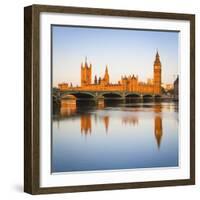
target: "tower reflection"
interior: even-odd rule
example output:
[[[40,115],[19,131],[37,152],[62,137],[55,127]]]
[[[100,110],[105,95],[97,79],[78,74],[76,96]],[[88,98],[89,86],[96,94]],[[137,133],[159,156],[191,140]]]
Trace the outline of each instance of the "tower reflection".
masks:
[[[91,134],[92,128],[92,126],[91,115],[82,115],[80,119],[81,123],[81,134],[85,134],[86,135]]]
[[[109,116],[104,116],[103,119],[104,124],[106,132],[107,133],[108,133],[109,121]]]
[[[81,134],[87,135],[91,135],[92,133],[92,128],[95,129],[97,123],[103,123],[105,130],[106,135],[109,131],[109,127],[112,116],[111,118],[109,115],[99,116],[98,113],[88,113],[82,112],[80,113],[76,111],[80,109],[81,108],[77,108],[76,100],[72,99],[69,99],[61,101],[60,114],[61,120],[61,118],[70,117],[75,116],[73,117],[78,117],[80,120],[80,130]],[[153,106],[153,110],[155,114],[154,121],[154,136],[157,143],[159,149],[162,141],[163,131],[162,118],[161,114],[162,110],[162,105],[160,104],[156,104]],[[123,125],[128,126],[139,126],[139,116],[138,116],[133,113],[135,115],[125,116],[121,116],[121,121]],[[98,104],[97,103],[96,109],[99,110],[103,110],[106,106],[102,103]],[[92,126],[93,121],[94,123],[95,121],[95,125]]]
[[[160,147],[161,141],[163,133],[162,128],[162,118],[160,116],[156,116],[154,122],[155,120],[155,125],[154,132],[158,147],[159,149]]]
[[[161,105],[162,104],[156,104],[154,107],[154,111],[156,114],[154,120],[154,132],[157,143],[158,148],[160,148],[162,137],[163,133],[162,122],[162,117],[158,114],[160,113],[162,108]]]

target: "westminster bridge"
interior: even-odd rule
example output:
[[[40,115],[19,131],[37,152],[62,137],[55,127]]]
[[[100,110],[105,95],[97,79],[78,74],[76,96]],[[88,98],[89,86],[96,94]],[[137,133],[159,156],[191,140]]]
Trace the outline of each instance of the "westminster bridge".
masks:
[[[151,101],[158,100],[173,100],[173,97],[171,96],[167,96],[150,93],[141,93],[125,91],[96,91],[70,90],[62,91],[58,90],[54,90],[52,96],[53,94],[53,100],[54,102],[58,102],[65,99],[71,99],[73,98],[77,100],[81,100],[88,99],[96,101],[102,101],[108,99],[115,99],[124,100],[128,99],[147,100],[153,100]]]

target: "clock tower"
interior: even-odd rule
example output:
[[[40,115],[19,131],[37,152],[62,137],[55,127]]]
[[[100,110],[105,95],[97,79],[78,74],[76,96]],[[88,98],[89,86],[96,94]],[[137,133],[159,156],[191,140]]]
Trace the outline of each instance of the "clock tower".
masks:
[[[160,57],[158,52],[157,50],[156,57],[154,63],[154,94],[160,94],[161,92],[161,66]]]

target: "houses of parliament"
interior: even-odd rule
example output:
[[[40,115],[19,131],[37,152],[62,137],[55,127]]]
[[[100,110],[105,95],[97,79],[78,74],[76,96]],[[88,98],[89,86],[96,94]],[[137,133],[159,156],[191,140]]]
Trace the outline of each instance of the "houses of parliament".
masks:
[[[58,86],[61,92],[62,91],[72,90],[85,91],[123,91],[130,92],[143,93],[160,94],[161,92],[161,66],[160,57],[158,51],[157,51],[154,62],[153,67],[153,77],[152,79],[148,79],[147,82],[143,82],[139,80],[138,76],[132,75],[125,76],[121,76],[121,80],[120,80],[116,83],[111,83],[110,79],[110,75],[108,70],[108,66],[106,66],[105,71],[105,73],[103,77],[97,77],[97,75],[94,76],[94,81],[92,81],[92,63],[88,64],[87,59],[86,57],[85,62],[85,64],[81,63],[81,85],[79,86],[75,86],[75,88],[72,84],[64,83],[60,83]]]

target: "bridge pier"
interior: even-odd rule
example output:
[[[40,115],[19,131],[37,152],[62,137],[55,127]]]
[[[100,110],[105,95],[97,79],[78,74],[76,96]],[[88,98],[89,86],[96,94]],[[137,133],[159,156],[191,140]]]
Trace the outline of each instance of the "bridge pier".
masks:
[[[144,99],[143,100],[143,95],[141,94],[139,98],[142,103]]]
[[[94,100],[96,104],[98,107],[99,108],[104,108],[104,97],[103,96],[99,96],[99,97],[94,98]]]
[[[121,96],[123,101],[124,100],[126,99],[126,94],[124,93],[123,92]]]

